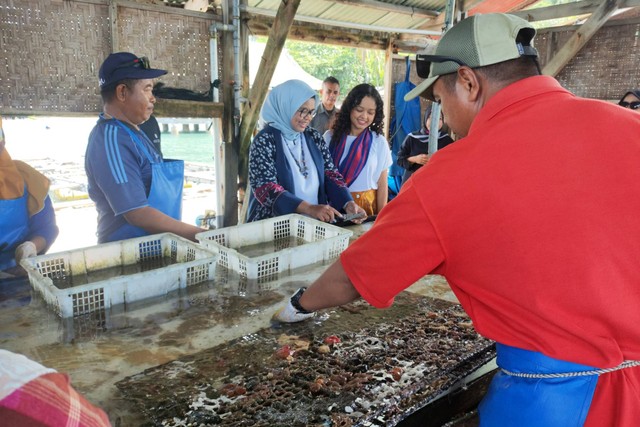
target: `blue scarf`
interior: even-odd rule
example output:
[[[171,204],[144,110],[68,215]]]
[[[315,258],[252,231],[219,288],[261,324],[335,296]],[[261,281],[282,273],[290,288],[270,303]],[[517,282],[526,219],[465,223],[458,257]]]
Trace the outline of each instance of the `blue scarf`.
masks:
[[[297,111],[308,99],[314,98],[317,107],[319,98],[316,92],[311,87],[301,80],[289,80],[274,87],[269,94],[262,108],[261,113],[263,120],[281,132],[285,139],[290,140],[296,139],[301,133],[291,128],[291,121]]]

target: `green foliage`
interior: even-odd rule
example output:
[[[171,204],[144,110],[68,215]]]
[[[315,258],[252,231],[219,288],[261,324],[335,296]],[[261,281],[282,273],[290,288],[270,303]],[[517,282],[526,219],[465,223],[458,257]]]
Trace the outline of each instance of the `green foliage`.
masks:
[[[384,81],[384,52],[364,49],[343,47],[305,42],[287,41],[285,46],[289,53],[305,71],[322,80],[328,76],[335,76],[341,82],[341,99],[343,99],[351,88],[360,83],[370,83],[378,87],[382,86]]]

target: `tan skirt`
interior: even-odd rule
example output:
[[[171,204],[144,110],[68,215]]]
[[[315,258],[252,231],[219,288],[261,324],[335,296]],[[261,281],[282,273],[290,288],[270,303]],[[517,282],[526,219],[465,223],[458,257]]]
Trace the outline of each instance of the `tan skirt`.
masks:
[[[377,204],[376,200],[377,196],[377,190],[373,189],[367,191],[357,192],[350,192],[356,204],[365,210],[366,214],[369,216],[377,214]]]

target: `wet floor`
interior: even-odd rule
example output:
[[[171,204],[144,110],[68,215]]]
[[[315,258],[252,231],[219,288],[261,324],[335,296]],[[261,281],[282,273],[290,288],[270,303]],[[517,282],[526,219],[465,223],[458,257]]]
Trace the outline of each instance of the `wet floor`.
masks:
[[[115,386],[118,381],[147,369],[247,336],[269,326],[271,316],[298,287],[308,285],[325,270],[326,265],[314,265],[263,284],[243,281],[234,273],[218,268],[215,281],[193,286],[165,297],[119,307],[76,319],[59,319],[41,298],[32,292],[27,280],[7,280],[0,282],[0,347],[23,354],[44,365],[68,374],[75,388],[107,412],[113,424],[125,426],[142,424],[139,411],[123,398]],[[427,276],[408,289],[411,292],[455,302],[455,298],[444,279],[436,276]],[[354,233],[353,240],[370,228],[371,224],[349,227]]]

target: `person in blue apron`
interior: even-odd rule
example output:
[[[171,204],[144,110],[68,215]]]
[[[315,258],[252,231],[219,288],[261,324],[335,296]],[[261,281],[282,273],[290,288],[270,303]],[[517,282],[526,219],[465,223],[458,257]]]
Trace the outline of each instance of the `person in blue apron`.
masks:
[[[5,148],[5,139],[0,116],[0,271],[4,272],[0,278],[25,273],[18,265],[22,259],[46,252],[59,234],[51,199],[48,197],[49,181],[46,177],[25,163],[13,160]]]
[[[184,175],[184,164],[182,160],[166,160],[139,126],[150,118],[156,100],[152,92],[154,79],[165,74],[166,70],[150,68],[148,59],[126,52],[109,54],[99,69],[99,83],[104,106],[97,123],[90,134],[85,157],[85,168],[87,175],[89,196],[95,202],[98,213],[98,243],[102,243],[138,237],[163,232],[171,232],[195,242],[195,234],[205,230],[181,221],[182,192]]]

